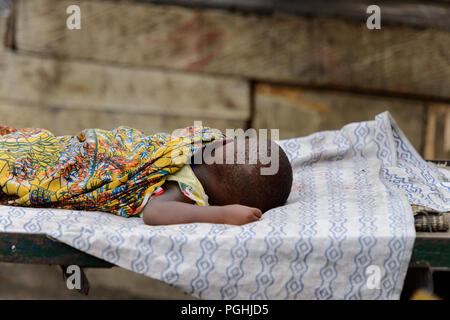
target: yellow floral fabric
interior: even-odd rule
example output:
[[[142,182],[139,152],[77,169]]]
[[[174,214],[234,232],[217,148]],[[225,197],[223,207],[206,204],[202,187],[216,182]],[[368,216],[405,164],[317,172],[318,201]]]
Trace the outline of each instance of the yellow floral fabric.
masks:
[[[170,180],[178,182],[180,189],[183,193],[187,197],[196,202],[197,205],[202,206],[209,206],[208,197],[205,192],[201,183],[195,175],[190,165],[186,164],[183,168],[178,171],[174,174],[169,176],[166,180]]]
[[[107,212],[127,217],[137,215],[142,211],[146,199],[159,187],[163,184],[168,176],[175,173],[183,167],[186,162],[202,145],[224,137],[219,131],[205,127],[188,127],[178,131],[176,135],[162,133],[146,136],[136,129],[122,126],[110,131],[98,129],[85,129],[75,136],[55,136],[49,130],[25,128],[18,130],[0,125],[0,204],[36,207],[44,207]]]

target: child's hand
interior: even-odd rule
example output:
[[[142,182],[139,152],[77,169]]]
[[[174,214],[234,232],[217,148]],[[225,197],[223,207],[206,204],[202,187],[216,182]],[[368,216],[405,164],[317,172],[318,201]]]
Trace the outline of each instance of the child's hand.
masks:
[[[257,221],[261,218],[262,214],[261,209],[246,206],[237,204],[232,205],[226,205],[222,207],[223,211],[223,219],[224,219],[223,223],[226,224],[237,225],[241,225]]]

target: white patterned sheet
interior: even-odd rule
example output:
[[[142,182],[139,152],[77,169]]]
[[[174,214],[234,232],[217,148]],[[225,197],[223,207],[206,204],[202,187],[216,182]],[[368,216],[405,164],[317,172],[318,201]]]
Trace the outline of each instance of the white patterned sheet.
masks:
[[[0,232],[15,232],[45,233],[71,246],[122,267],[165,282],[197,297],[208,299],[399,299],[415,237],[413,217],[408,201],[441,210],[450,210],[450,187],[448,174],[425,163],[415,151],[389,114],[384,112],[371,121],[350,124],[337,131],[319,132],[306,137],[279,141],[293,163],[294,172],[293,189],[286,205],[265,213],[261,221],[243,226],[218,225],[201,223],[166,226],[145,226],[140,218],[121,218],[107,213],[25,208],[0,206]],[[379,289],[374,288],[374,272],[369,266],[375,266],[380,273]]]

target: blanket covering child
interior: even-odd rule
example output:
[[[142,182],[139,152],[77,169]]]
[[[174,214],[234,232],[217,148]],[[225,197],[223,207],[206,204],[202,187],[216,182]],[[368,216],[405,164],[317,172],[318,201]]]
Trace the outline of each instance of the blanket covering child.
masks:
[[[147,199],[164,183],[168,176],[180,170],[192,155],[203,145],[225,137],[220,131],[206,127],[188,127],[178,131],[176,135],[162,133],[146,136],[136,129],[122,126],[110,131],[98,129],[85,129],[76,136],[56,136],[47,130],[26,128],[19,130],[4,126],[0,127],[0,204],[36,207],[49,207],[67,209],[109,212],[118,215],[127,217],[140,215]]]

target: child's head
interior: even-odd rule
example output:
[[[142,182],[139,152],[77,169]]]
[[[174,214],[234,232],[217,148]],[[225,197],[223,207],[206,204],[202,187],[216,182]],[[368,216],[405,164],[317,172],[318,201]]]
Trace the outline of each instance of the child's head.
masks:
[[[286,202],[290,192],[292,183],[292,169],[286,154],[278,144],[271,140],[245,139],[237,140],[228,139],[211,144],[206,147],[203,154],[203,164],[195,169],[202,184],[208,196],[211,205],[218,205],[239,204],[258,208],[263,212],[282,205]]]

